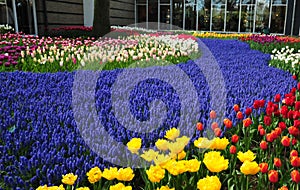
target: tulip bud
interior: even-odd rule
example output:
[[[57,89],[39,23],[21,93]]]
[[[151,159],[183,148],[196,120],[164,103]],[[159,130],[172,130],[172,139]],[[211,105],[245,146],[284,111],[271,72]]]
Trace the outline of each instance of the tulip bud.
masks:
[[[270,182],[274,183],[278,182],[278,172],[274,170],[270,170],[268,173],[268,177]]]
[[[294,169],[291,173],[291,177],[292,181],[296,182],[294,183],[299,183],[300,181],[300,175],[299,171],[295,170]]]
[[[265,141],[261,141],[260,146],[260,147],[262,150],[266,150],[267,148],[267,142]]]
[[[216,113],[213,109],[210,113],[210,117],[211,119],[215,119],[216,117]]]
[[[260,170],[262,173],[267,173],[268,171],[268,163],[261,163],[259,164]]]
[[[239,139],[239,136],[235,134],[231,137],[231,142],[233,143],[237,143]]]
[[[296,156],[292,156],[294,157],[291,157],[290,161],[292,166],[295,167],[300,167],[300,157]]]
[[[197,128],[197,130],[201,131],[205,128],[203,128],[203,124],[200,122],[198,122],[196,126]]]
[[[297,156],[298,156],[298,154],[297,150],[292,150],[290,153],[290,157]]]
[[[285,137],[282,137],[281,142],[283,146],[288,147],[290,146],[290,138],[286,137],[288,136],[283,136]]]
[[[280,159],[278,158],[274,158],[274,166],[278,167],[279,168],[280,168],[282,164]]]

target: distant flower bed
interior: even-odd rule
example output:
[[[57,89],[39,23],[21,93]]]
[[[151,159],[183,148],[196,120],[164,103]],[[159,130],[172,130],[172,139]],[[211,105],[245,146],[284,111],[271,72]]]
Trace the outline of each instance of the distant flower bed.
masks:
[[[246,37],[250,36],[252,34],[243,34],[231,33],[233,34],[229,33],[226,33],[222,34],[224,33],[208,32],[195,32],[194,31],[193,36],[201,38],[212,38],[229,39],[234,39]]]
[[[144,62],[142,67],[155,65],[160,59],[162,62],[173,63],[184,62],[192,57],[199,56],[197,43],[193,37],[186,35],[170,35],[160,34],[148,36],[143,35],[124,37],[120,39],[103,38],[97,41],[93,38],[77,38],[73,39],[58,37],[42,37],[20,34],[7,34],[0,35],[0,71],[21,71],[44,72],[72,71],[78,69],[98,69],[107,63],[105,69],[111,69],[128,67],[129,65],[139,67],[139,63],[134,63],[139,60]]]
[[[56,28],[51,29],[54,31],[65,30],[65,31],[72,30],[77,30],[88,31],[92,31],[93,27],[91,26],[66,26],[62,27]]]
[[[279,49],[280,50],[274,49],[272,52],[270,63],[270,66],[272,66],[286,70],[299,77],[300,75],[300,48],[297,52],[294,48],[289,48],[289,46],[286,46],[286,47]]]
[[[38,36],[29,35],[21,34],[23,33],[13,34],[8,33],[6,34],[0,35],[1,42],[0,43],[0,71],[13,71],[17,70],[21,71],[44,72],[70,71],[76,69],[78,66],[77,62],[78,58],[82,57],[87,47],[91,45],[94,41],[94,39],[87,38],[86,40],[81,38],[71,39],[64,39],[60,37],[56,37],[52,38],[48,37],[43,37],[39,38]]]
[[[239,40],[244,41],[248,43],[252,49],[255,49],[261,51],[265,53],[269,53],[271,54],[274,49],[280,49],[285,47],[288,46],[291,48],[294,48],[297,52],[300,48],[300,38],[294,37],[283,36],[269,35],[249,35],[251,36],[241,37],[240,36]]]
[[[262,35],[255,34],[251,35],[241,36],[239,37],[241,41],[251,41],[263,44],[268,43],[283,43],[281,42],[288,43],[298,43],[300,42],[300,38],[284,36],[272,35]]]
[[[102,67],[107,70],[118,68],[135,67],[155,65],[159,65],[174,64],[187,61],[192,58],[196,58],[200,56],[196,39],[191,36],[185,35],[164,35],[157,34],[151,35],[136,35],[121,39],[115,39],[101,40],[89,48],[80,63],[84,67],[90,68],[93,67]]]

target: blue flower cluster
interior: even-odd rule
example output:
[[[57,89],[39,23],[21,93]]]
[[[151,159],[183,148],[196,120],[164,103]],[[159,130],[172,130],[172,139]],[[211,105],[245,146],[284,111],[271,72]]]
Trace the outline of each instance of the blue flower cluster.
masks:
[[[43,74],[22,72],[0,73],[0,184],[5,189],[32,189],[44,184],[53,185],[60,185],[61,175],[72,172],[79,176],[82,185],[86,179],[86,172],[94,166],[98,166],[102,169],[118,162],[119,157],[107,160],[103,154],[97,154],[97,150],[103,149],[110,155],[119,155],[119,149],[110,144],[101,144],[110,137],[118,143],[124,144],[134,137],[141,137],[143,141],[143,148],[153,146],[155,140],[164,136],[164,131],[169,128],[184,124],[193,135],[195,131],[195,122],[200,121],[207,125],[210,111],[212,107],[211,103],[212,87],[218,91],[220,81],[225,83],[226,95],[226,105],[224,113],[218,113],[231,119],[235,123],[235,114],[232,108],[234,104],[238,104],[242,107],[251,107],[254,99],[263,99],[270,100],[277,93],[283,95],[296,85],[289,73],[275,68],[268,67],[269,55],[253,50],[245,43],[234,40],[219,40],[203,39],[199,42],[199,46],[203,51],[203,57],[198,60],[171,66],[136,69],[104,71],[98,73],[94,88],[87,88],[92,81],[88,77],[96,73],[92,71],[86,71],[82,77],[76,78],[76,72],[70,73],[47,73]],[[208,64],[217,61],[222,77],[217,81],[211,81],[205,77],[204,68],[214,69]],[[88,95],[92,95],[95,105],[88,105]],[[99,125],[103,126],[107,134],[99,136],[100,132]],[[125,78],[119,78],[122,73],[127,73]],[[218,96],[213,103],[218,107]],[[78,85],[74,84],[75,79],[82,82]],[[128,153],[124,152],[123,158],[127,159]],[[210,51],[213,57],[206,56]],[[92,113],[95,108],[96,118]],[[80,111],[80,105],[84,111]],[[79,94],[86,92],[90,94]],[[176,71],[181,69],[181,73]],[[138,75],[133,74],[142,72]]]

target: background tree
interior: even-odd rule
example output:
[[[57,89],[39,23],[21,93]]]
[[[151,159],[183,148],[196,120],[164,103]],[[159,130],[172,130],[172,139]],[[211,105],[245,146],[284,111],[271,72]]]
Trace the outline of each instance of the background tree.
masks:
[[[94,13],[93,28],[92,35],[95,37],[100,37],[110,32],[110,13],[109,15],[110,9],[110,0],[94,0]]]

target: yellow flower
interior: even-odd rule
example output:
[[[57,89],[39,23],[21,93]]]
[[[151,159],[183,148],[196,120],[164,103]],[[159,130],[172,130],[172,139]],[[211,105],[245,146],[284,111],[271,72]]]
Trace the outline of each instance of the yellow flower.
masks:
[[[243,174],[248,175],[253,175],[257,174],[260,170],[260,168],[258,164],[254,161],[255,162],[251,162],[247,160],[244,163],[243,161],[242,167],[241,165],[240,170]]]
[[[185,146],[184,144],[179,141],[180,142],[174,141],[176,142],[169,143],[168,148],[170,151],[171,156],[174,157],[174,154],[176,157],[176,155],[184,150]]]
[[[164,178],[165,174],[165,169],[164,169],[159,166],[155,166],[151,165],[149,169],[150,170],[146,170],[146,174],[147,174],[149,180],[154,183],[157,182],[159,182]]]
[[[143,151],[145,152],[141,155],[142,158],[149,162],[150,162],[155,159],[158,155],[159,153],[158,152],[153,150],[154,149],[151,149],[147,151]]]
[[[43,185],[45,186],[40,186],[35,190],[48,190],[48,189],[47,185]]]
[[[213,141],[211,147],[209,148],[213,149],[222,150],[226,149],[226,148],[229,143],[228,139],[226,137],[222,138],[216,137],[218,138],[215,138],[211,141]]]
[[[177,137],[176,142],[183,144],[184,144],[184,146],[188,145],[188,144],[190,140],[190,138],[186,136],[183,136],[178,138]]]
[[[180,131],[179,130],[175,128],[172,128],[166,132],[165,138],[166,138],[173,141],[180,135]]]
[[[159,188],[156,189],[159,190],[175,190],[175,188],[170,188],[167,186],[163,186]]]
[[[158,139],[155,144],[156,147],[160,150],[164,151],[168,150],[168,146],[169,142],[167,140],[163,139]]]
[[[196,159],[190,159],[192,160],[188,160],[185,164],[187,169],[187,171],[192,172],[197,172],[199,170],[201,162]]]
[[[67,185],[73,185],[77,179],[77,175],[72,174],[74,173],[68,173],[70,174],[62,175],[62,181],[61,179],[62,183],[63,183]]]
[[[171,160],[171,157],[168,155],[163,154],[159,154],[153,161],[154,161],[155,165],[160,165],[158,166],[164,167],[165,164],[170,160]]]
[[[197,184],[197,188],[200,190],[220,190],[221,188],[221,183],[218,177],[216,176],[206,176],[208,177],[199,180]]]
[[[81,188],[76,188],[76,190],[90,190],[89,187],[79,187]]]
[[[132,138],[127,144],[128,150],[132,152],[133,154],[137,153],[139,149],[140,149],[142,144],[142,140],[139,138]]]
[[[221,154],[222,153],[215,151],[210,151],[212,152],[205,153],[204,157],[203,162],[206,166],[211,172],[219,172],[227,169],[228,167],[228,159],[224,159],[223,155],[222,157]]]
[[[252,161],[256,158],[255,154],[251,151],[249,149],[248,151],[244,153],[240,151],[238,152],[237,156],[240,161],[243,162],[247,160],[251,162]]]
[[[102,177],[108,180],[112,180],[116,178],[118,174],[118,169],[115,167],[110,167],[109,169],[105,168],[102,174]]]
[[[130,186],[126,186],[122,183],[118,183],[118,184],[110,186],[109,190],[132,190],[132,187]]]
[[[86,175],[88,176],[88,178],[89,182],[93,184],[94,183],[98,182],[101,178],[102,177],[102,173],[100,169],[97,167],[92,168]]]
[[[165,167],[168,171],[171,174],[175,176],[176,176],[183,173],[187,171],[187,167],[186,169],[185,164],[188,161],[180,161],[170,160],[165,166]]]
[[[118,171],[117,179],[120,181],[131,181],[135,175],[134,174],[133,170],[131,168],[127,167],[128,168],[120,168]]]
[[[64,185],[59,185],[61,186],[51,186],[46,189],[48,190],[64,190],[66,189],[62,186]]]
[[[177,159],[180,160],[184,159],[186,155],[186,152],[184,150],[182,151],[181,152],[177,154]]]
[[[203,148],[207,149],[205,148],[210,148],[211,144],[212,146],[212,141],[211,141],[208,139],[204,137],[202,137],[198,138],[198,139],[194,141],[194,146],[198,148]]]

